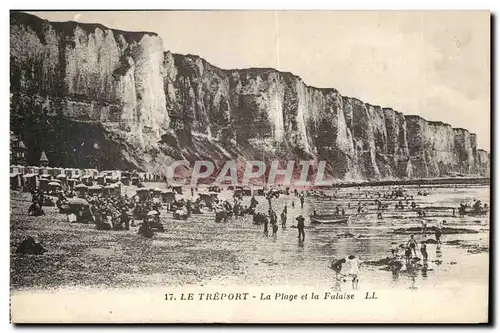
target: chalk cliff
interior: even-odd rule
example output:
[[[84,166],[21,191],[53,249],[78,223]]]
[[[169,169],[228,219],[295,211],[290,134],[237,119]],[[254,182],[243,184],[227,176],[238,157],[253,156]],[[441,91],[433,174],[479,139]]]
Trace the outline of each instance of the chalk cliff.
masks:
[[[28,161],[36,164],[41,150],[45,150],[52,164],[131,168],[162,172],[171,160],[207,158],[221,162],[228,159],[297,159],[326,160],[329,174],[339,180],[366,180],[444,177],[457,174],[489,176],[489,153],[477,149],[475,134],[438,122],[431,122],[417,116],[406,116],[392,109],[372,105],[341,95],[336,89],[322,89],[308,86],[298,76],[268,68],[224,70],[214,66],[198,56],[164,52],[162,39],[154,33],[111,30],[101,25],[70,22],[49,22],[28,14],[12,12],[10,28],[11,42],[11,129],[22,136],[29,150]]]

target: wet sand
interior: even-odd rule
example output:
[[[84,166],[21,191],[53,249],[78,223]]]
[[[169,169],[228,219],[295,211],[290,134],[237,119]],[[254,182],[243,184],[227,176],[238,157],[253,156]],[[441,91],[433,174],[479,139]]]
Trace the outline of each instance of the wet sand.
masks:
[[[132,288],[158,286],[180,286],[186,284],[202,286],[238,285],[271,286],[277,285],[323,287],[333,288],[334,276],[328,266],[332,259],[354,254],[364,261],[379,260],[390,255],[391,242],[405,243],[409,236],[391,233],[396,228],[419,226],[421,221],[415,213],[397,212],[392,209],[383,220],[376,219],[376,212],[367,206],[368,214],[356,217],[347,226],[311,226],[306,218],[306,241],[299,244],[293,218],[300,213],[307,217],[315,208],[319,214],[329,212],[338,204],[345,205],[346,199],[330,200],[307,198],[303,210],[297,197],[290,196],[272,200],[279,215],[284,204],[288,206],[288,228],[283,231],[280,225],[277,237],[265,237],[262,232],[263,227],[252,224],[251,217],[238,218],[225,223],[215,223],[213,214],[195,215],[186,221],[173,220],[170,213],[162,210],[162,220],[166,231],[155,235],[152,240],[136,236],[137,226],[130,231],[96,231],[92,225],[66,223],[64,215],[57,213],[56,207],[44,207],[47,216],[39,218],[26,216],[29,195],[11,192],[11,287],[14,291],[56,289],[69,287],[114,288]],[[487,290],[488,272],[489,217],[453,217],[451,211],[439,211],[426,218],[430,227],[439,219],[447,219],[446,226],[472,229],[479,232],[474,234],[443,235],[441,253],[436,253],[436,245],[427,245],[430,261],[440,260],[440,264],[431,263],[432,270],[425,272],[400,273],[397,277],[379,266],[365,265],[361,267],[360,288],[423,291],[450,291],[450,282],[454,281]],[[427,189],[429,195],[415,197],[420,206],[430,205],[445,207],[458,206],[458,201],[476,198],[489,203],[489,188],[482,186],[451,187],[444,186]],[[37,236],[49,251],[41,256],[23,256],[15,254],[15,247],[28,235]],[[348,199],[353,209],[345,213],[352,214],[356,203],[363,198],[367,202],[375,200],[364,197],[364,192],[374,193],[378,188],[361,188],[359,192],[355,189],[342,189],[336,193],[340,197],[351,191],[358,197]],[[258,197],[260,211],[267,211],[268,206],[266,198]],[[433,234],[417,235],[417,241],[433,238]],[[340,289],[348,291],[352,289],[349,283],[343,283]],[[407,187],[411,193],[424,188]],[[293,200],[296,208],[290,207]]]

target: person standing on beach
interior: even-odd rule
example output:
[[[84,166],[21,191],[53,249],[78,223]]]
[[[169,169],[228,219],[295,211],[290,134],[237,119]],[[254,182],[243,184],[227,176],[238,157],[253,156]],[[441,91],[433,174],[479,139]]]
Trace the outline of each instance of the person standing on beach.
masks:
[[[425,235],[427,232],[427,222],[426,220],[422,220],[421,225],[422,225],[421,229],[422,227],[422,233]]]
[[[441,229],[443,228],[443,224],[447,223],[446,222],[444,219],[442,222],[440,221],[437,222],[436,227],[436,228]]]
[[[392,258],[397,258],[398,256],[399,249],[397,243],[398,242],[392,242],[391,245],[392,245],[391,250]]]
[[[297,227],[298,231],[298,235],[299,241],[304,241],[305,239],[305,235],[304,228],[305,228],[304,224],[305,218],[301,215],[299,215],[296,219],[298,222]]]
[[[277,223],[277,216],[275,212],[271,209],[269,209],[269,212],[268,212],[270,220],[270,223],[273,225]]]
[[[268,234],[268,225],[269,221],[267,217],[267,216],[264,215],[264,221],[263,219],[264,229],[264,234],[267,238]]]
[[[413,252],[415,257],[418,257],[416,253],[417,242],[416,241],[414,238],[414,237],[413,233],[410,237],[409,241],[407,243],[407,247],[409,247],[412,252]]]
[[[421,242],[421,246],[420,250],[423,257],[423,262],[426,263],[428,259],[428,254],[426,248],[426,242],[424,241]]]
[[[352,288],[354,289],[358,289],[360,268],[359,270],[359,268],[361,264],[361,261],[353,255],[349,255],[347,259],[350,269],[349,268],[349,273],[348,275],[352,277]]]
[[[440,240],[442,233],[442,226],[441,222],[438,221],[438,222],[435,229],[435,235],[436,241],[438,245],[441,245],[441,240]],[[445,222],[444,220],[443,222]]]
[[[304,197],[303,193],[300,197],[301,209],[303,208],[304,204]]]
[[[278,226],[276,222],[278,221],[275,221],[272,225],[273,236],[275,237],[277,236]]]
[[[281,221],[282,229],[285,229],[286,227],[287,214],[286,209],[286,205],[285,208],[281,214]]]

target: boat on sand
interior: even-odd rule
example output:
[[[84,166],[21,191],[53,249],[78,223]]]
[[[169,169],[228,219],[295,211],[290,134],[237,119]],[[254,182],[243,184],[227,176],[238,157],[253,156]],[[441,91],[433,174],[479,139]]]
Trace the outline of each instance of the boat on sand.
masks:
[[[348,222],[349,216],[345,215],[327,214],[318,214],[316,215],[311,215],[310,218],[311,224],[345,224]]]

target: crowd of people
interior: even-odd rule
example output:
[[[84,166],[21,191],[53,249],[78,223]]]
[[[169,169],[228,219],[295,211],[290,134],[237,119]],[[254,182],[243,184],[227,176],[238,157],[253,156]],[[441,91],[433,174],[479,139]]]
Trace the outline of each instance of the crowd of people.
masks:
[[[227,222],[231,218],[252,215],[254,224],[263,225],[263,236],[277,237],[280,224],[283,231],[289,228],[289,201],[279,208],[273,207],[273,199],[279,197],[282,193],[271,190],[263,194],[269,205],[266,213],[256,211],[259,203],[254,195],[250,196],[249,205],[245,205],[242,196],[234,192],[232,198],[223,200],[215,196],[208,199],[201,196],[196,197],[193,189],[191,189],[191,196],[179,198],[166,202],[160,196],[149,194],[141,196],[137,193],[131,197],[121,194],[83,194],[72,191],[58,192],[56,205],[62,213],[75,214],[80,220],[95,224],[98,230],[128,230],[135,225],[136,219],[141,221],[138,233],[145,237],[153,237],[156,231],[164,231],[160,218],[161,211],[164,207],[171,212],[174,219],[188,219],[194,214],[203,214],[208,211],[215,213],[215,222]],[[397,188],[385,193],[379,191],[363,193],[364,197],[360,201],[353,197],[352,192],[347,193],[351,199],[344,208],[338,203],[333,210],[337,216],[346,216],[346,208],[352,212],[362,213],[366,211],[367,204],[374,205],[378,219],[383,219],[382,212],[389,210],[389,203],[394,203],[394,210],[416,210],[419,217],[425,217],[425,212],[418,208],[414,197],[401,188]],[[404,262],[408,267],[421,259],[425,266],[429,260],[427,248],[428,240],[426,236],[431,229],[424,218],[421,222],[422,239],[418,241],[413,233],[402,247],[396,243],[391,244],[391,258],[399,270]],[[353,290],[358,288],[361,260],[353,254],[334,260],[330,267],[336,274],[336,281],[351,279]],[[295,201],[299,201],[301,211],[290,220],[296,222],[298,243],[305,242],[305,218],[302,213],[306,196],[318,196],[322,192],[312,191],[299,192],[295,190],[291,193],[297,198],[291,201],[291,207],[295,209]],[[42,191],[35,189],[32,193],[32,204],[27,212],[34,216],[44,215],[43,207],[46,203],[46,197]],[[468,207],[472,207],[473,212],[482,212],[488,209],[487,205],[476,199],[472,205],[460,204],[458,211],[461,216],[465,214]],[[444,220],[439,220],[433,228],[437,249],[441,247]],[[77,212],[71,210],[71,198],[85,199],[88,205]],[[346,274],[341,272],[346,264],[350,268]],[[332,197],[337,198],[338,194],[336,191]],[[355,205],[351,210],[351,203]]]

